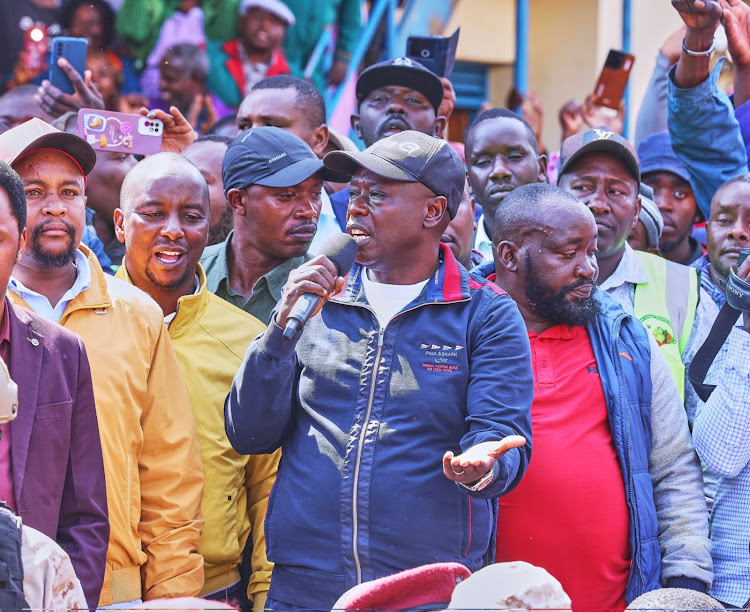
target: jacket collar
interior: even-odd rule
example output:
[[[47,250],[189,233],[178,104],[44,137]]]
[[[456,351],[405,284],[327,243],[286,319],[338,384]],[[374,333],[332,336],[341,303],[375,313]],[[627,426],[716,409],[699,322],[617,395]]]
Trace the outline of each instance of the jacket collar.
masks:
[[[63,324],[64,319],[76,310],[87,309],[104,309],[112,307],[112,302],[108,293],[106,276],[101,267],[96,257],[89,248],[81,244],[78,249],[86,255],[91,271],[91,279],[90,286],[70,301],[63,314],[60,323]]]
[[[449,247],[441,242],[439,254],[439,266],[426,285],[418,300],[425,303],[431,302],[447,303],[463,301],[471,299],[471,290],[469,273],[459,265]],[[366,269],[360,264],[355,262],[347,276],[345,285],[342,292],[333,297],[333,301],[344,303],[366,302],[362,287],[362,275]]]
[[[178,299],[176,315],[169,326],[169,334],[172,339],[180,335],[202,317],[206,310],[210,299],[211,294],[207,289],[205,271],[199,262],[196,270],[200,286],[197,293],[182,296]],[[123,263],[114,276],[132,285],[133,284],[126,269],[126,265]]]
[[[640,261],[639,257],[626,241],[622,257],[615,270],[610,277],[601,283],[600,288],[604,291],[608,291],[627,283],[634,284],[632,285],[649,283],[649,276]]]
[[[280,300],[282,291],[290,273],[312,257],[307,254],[298,257],[294,257],[284,261],[273,269],[258,279],[254,290],[262,290],[264,284],[276,303]],[[207,288],[209,292],[216,293],[222,280],[225,281],[227,291],[231,291],[229,285],[228,252],[235,230],[231,230],[224,242],[221,243],[216,253],[216,259],[213,265],[210,279],[207,280]]]
[[[82,244],[77,248],[86,256],[91,272],[91,279],[89,287],[70,300],[60,319],[59,324],[64,326],[65,319],[73,312],[84,309],[105,310],[113,305],[108,293],[106,276],[93,252],[86,246]],[[25,300],[17,294],[11,293],[13,301],[31,310]]]

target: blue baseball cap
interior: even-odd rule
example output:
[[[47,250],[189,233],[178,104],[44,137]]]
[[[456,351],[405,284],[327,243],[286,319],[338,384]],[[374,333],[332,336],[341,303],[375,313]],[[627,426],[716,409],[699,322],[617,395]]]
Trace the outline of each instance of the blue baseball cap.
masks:
[[[254,184],[271,187],[289,187],[303,182],[318,172],[322,172],[324,179],[340,181],[341,177],[327,170],[306,142],[291,132],[277,127],[264,126],[247,130],[239,134],[228,148],[222,163],[222,175],[225,193],[234,188],[241,189]]]
[[[649,136],[641,142],[638,148],[638,154],[640,161],[640,168],[642,174],[659,171],[665,171],[676,175],[688,183],[690,180],[687,171],[682,163],[673,151],[669,134],[667,131],[660,131]]]

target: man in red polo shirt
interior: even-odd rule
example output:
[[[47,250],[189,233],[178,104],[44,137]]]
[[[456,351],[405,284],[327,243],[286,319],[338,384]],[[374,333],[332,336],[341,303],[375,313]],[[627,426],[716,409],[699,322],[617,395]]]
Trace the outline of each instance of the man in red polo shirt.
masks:
[[[595,284],[597,276],[597,227],[592,213],[572,196],[554,186],[533,183],[516,189],[502,201],[492,229],[494,260],[475,269],[473,275],[497,282],[516,302],[528,328],[535,385],[532,411],[535,455],[520,486],[500,500],[496,561],[522,560],[540,566],[557,578],[572,600],[574,610],[621,610],[636,596],[663,586],[690,588],[704,593],[713,580],[700,464],[691,443],[685,411],[665,360],[650,333]]]

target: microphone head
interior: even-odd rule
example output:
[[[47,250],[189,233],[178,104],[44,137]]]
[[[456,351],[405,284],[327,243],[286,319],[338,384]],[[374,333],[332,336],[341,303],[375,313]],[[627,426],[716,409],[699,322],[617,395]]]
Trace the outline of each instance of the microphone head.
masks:
[[[348,234],[342,233],[333,235],[326,240],[321,247],[320,253],[328,257],[331,261],[336,266],[339,276],[343,276],[348,273],[355,261],[358,250],[357,241]]]

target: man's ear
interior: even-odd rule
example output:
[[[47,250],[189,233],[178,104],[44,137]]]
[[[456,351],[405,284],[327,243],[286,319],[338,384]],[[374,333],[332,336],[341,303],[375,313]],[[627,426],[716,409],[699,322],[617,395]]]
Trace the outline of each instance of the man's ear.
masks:
[[[518,246],[514,243],[510,241],[502,241],[495,245],[493,243],[493,250],[495,258],[496,268],[500,266],[509,272],[516,273],[519,271],[519,254],[520,250]]]
[[[547,175],[548,159],[545,154],[538,155],[539,170],[538,183],[547,183],[548,181]]]
[[[473,228],[475,232],[476,232],[478,228],[477,224],[476,211],[476,201],[473,195],[470,198],[470,203],[472,212],[473,224]]]
[[[447,208],[447,199],[443,196],[435,196],[429,200],[423,226],[427,229],[430,229],[442,224],[447,218],[449,222],[444,224],[446,227],[450,221],[450,215]]]
[[[245,216],[247,207],[246,204],[246,190],[242,190],[235,188],[228,190],[226,197],[234,213],[241,216]]]
[[[322,158],[329,140],[329,130],[327,124],[322,124],[313,130],[313,139],[312,148],[314,153],[320,158]]]
[[[435,120],[435,138],[444,138],[444,133],[446,128],[447,122],[445,116],[437,116]]]
[[[25,251],[27,240],[27,230],[28,229],[24,228],[21,233],[19,237],[18,249],[15,261],[16,264],[20,261],[22,256]]]
[[[640,196],[639,196],[636,201],[634,218],[630,228],[629,227],[629,232],[633,230],[635,227],[638,221],[641,209],[641,200]]]
[[[360,116],[359,114],[352,114],[350,117],[350,123],[352,128],[360,140],[363,140],[361,129]]]
[[[124,222],[124,214],[121,208],[118,207],[114,212],[114,225],[115,235],[117,239],[120,243],[125,243]]]

